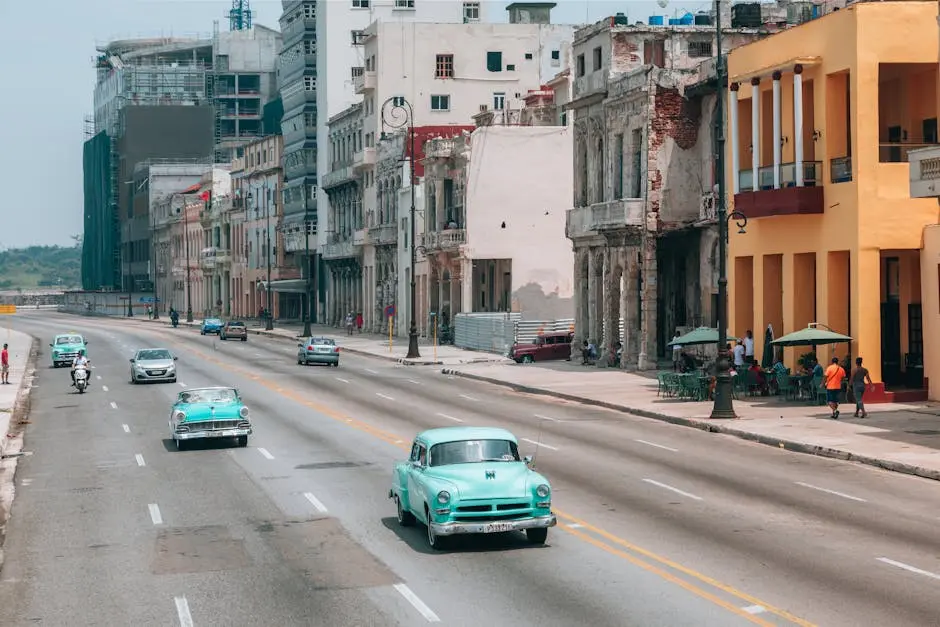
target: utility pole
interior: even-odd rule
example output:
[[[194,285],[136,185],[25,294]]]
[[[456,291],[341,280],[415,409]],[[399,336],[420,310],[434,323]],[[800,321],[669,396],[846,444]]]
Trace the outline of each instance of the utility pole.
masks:
[[[270,230],[270,204],[269,191],[266,180],[264,185],[265,193],[264,195],[266,211],[266,245],[267,267],[267,287],[266,292],[267,312],[267,316],[265,329],[269,331],[273,329],[272,291],[271,288],[271,255],[272,257]]]
[[[156,237],[156,220],[155,216],[151,211],[151,252],[153,259],[151,268],[152,276],[152,288],[153,300],[152,304],[153,320],[159,320],[158,307],[158,272],[157,267],[158,261]]]
[[[312,334],[311,325],[311,312],[312,306],[311,283],[312,265],[310,257],[309,236],[308,195],[305,184],[304,195],[304,220],[305,242],[305,274],[306,278],[305,289],[304,312],[304,320],[303,335],[308,337]]]
[[[184,197],[183,211],[184,215],[184,243],[186,250],[186,285],[187,303],[186,320],[189,324],[193,322],[191,285],[190,241],[189,235],[188,204]]]
[[[132,298],[133,285],[132,262],[132,255],[133,247],[131,241],[132,230],[131,225],[133,218],[133,198],[134,194],[133,181],[128,181],[129,188],[128,199],[128,242],[126,250],[127,266],[127,296],[128,300],[127,317],[133,317]]]

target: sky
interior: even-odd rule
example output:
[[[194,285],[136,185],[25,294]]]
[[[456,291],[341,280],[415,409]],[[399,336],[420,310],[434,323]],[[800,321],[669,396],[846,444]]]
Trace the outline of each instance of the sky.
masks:
[[[47,0],[38,4],[21,0],[0,0],[0,23],[5,26],[0,42],[0,66],[4,83],[0,105],[0,162],[0,249],[39,245],[71,245],[83,229],[83,192],[82,147],[84,140],[84,119],[93,113],[94,59],[96,46],[111,40],[139,37],[211,34],[216,18],[223,30],[228,28],[227,16],[232,0]],[[707,2],[671,0],[664,10],[656,2],[632,0],[612,1],[558,0],[551,19],[556,23],[586,24],[623,11],[633,21],[646,21],[649,15],[694,12],[710,6]],[[253,1],[254,21],[277,29],[282,4],[279,0]],[[489,2],[494,21],[507,21],[505,7],[509,2]]]

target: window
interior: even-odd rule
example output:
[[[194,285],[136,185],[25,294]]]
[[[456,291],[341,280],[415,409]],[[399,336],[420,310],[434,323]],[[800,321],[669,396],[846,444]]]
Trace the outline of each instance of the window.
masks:
[[[531,53],[525,53],[524,58],[527,60],[532,60],[533,58],[533,54]]]
[[[593,49],[593,71],[597,71],[601,69],[602,63],[602,50],[599,46]]]
[[[509,71],[515,71],[515,65],[513,64],[509,64],[506,66],[506,70]]]
[[[464,23],[480,21],[480,2],[463,2],[463,13]]]
[[[316,54],[316,41],[312,39],[303,39],[303,46],[304,54],[307,55]]]
[[[363,30],[351,30],[351,39],[352,45],[363,45],[364,41],[365,35]]]
[[[689,41],[689,57],[694,58],[710,58],[712,55],[712,41]]]
[[[414,9],[415,5],[415,0],[395,0],[394,9]]]
[[[452,54],[438,54],[436,57],[436,65],[435,78],[441,79],[454,77],[454,65],[453,67],[454,57]]]
[[[500,110],[504,109],[505,105],[505,93],[501,92],[493,93],[493,110]]]
[[[585,75],[585,58],[583,54],[578,55],[576,60],[577,68],[576,67],[577,72],[577,76],[580,77]]]
[[[554,50],[552,51],[551,52],[551,59],[554,60],[560,60],[560,51],[558,50]]]
[[[370,6],[370,0],[352,0],[352,8],[364,9],[368,9]]]
[[[303,14],[306,19],[316,19],[316,7],[314,3],[305,3],[303,6]]]
[[[360,66],[356,67],[351,67],[351,79],[355,79],[363,76],[364,72],[364,68]]]
[[[502,53],[499,51],[491,51],[487,53],[487,70],[491,72],[502,72]]]
[[[431,111],[449,111],[450,107],[449,95],[431,95]]]
[[[304,91],[316,91],[316,77],[310,76],[304,76]]]
[[[396,107],[401,107],[405,106],[405,98],[401,96],[396,96],[392,98],[392,105]]]

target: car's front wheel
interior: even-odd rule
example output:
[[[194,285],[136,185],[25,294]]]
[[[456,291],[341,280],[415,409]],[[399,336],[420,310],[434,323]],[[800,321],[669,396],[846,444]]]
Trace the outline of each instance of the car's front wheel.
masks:
[[[397,511],[397,519],[400,526],[405,527],[412,526],[416,521],[414,515],[410,512],[404,509],[398,496],[396,496],[395,500]]]
[[[433,530],[430,511],[426,509],[426,514],[427,536],[429,545],[432,549],[439,550],[444,550],[446,543],[446,537],[442,536],[437,536]]]
[[[241,338],[242,343],[247,341],[247,337],[245,337]]]
[[[534,528],[526,529],[526,535],[529,543],[542,545],[547,541],[548,528],[542,528]]]
[[[186,449],[186,445],[187,445],[186,441],[181,439],[176,439],[175,442],[176,442],[177,450],[179,451],[183,451]]]
[[[237,439],[237,443],[238,447],[247,447],[248,441],[248,437],[249,436],[246,435],[242,436],[238,436]]]
[[[531,355],[524,355],[522,359],[522,363],[533,363],[534,359]]]

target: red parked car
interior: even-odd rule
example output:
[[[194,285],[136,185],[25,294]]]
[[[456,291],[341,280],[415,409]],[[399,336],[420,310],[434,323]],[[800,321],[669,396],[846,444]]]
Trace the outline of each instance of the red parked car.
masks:
[[[508,356],[518,363],[530,363],[534,361],[561,360],[570,358],[573,332],[554,332],[540,335],[536,338],[534,343],[528,344],[514,344],[510,349]]]

